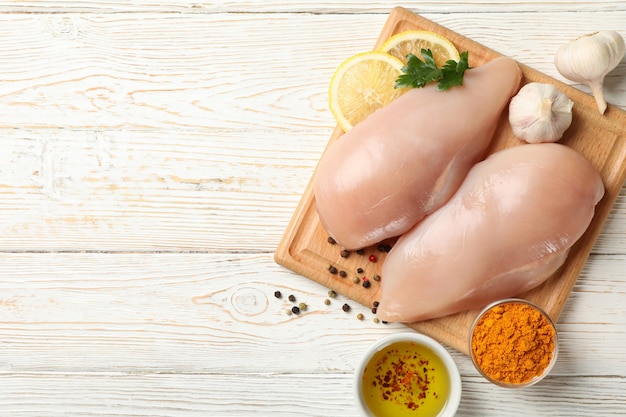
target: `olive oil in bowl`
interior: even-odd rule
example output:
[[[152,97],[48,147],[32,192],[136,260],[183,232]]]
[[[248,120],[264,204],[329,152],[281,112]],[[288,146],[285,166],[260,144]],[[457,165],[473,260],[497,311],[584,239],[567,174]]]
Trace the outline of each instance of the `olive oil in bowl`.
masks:
[[[417,333],[401,333],[389,337],[374,345],[365,356],[355,375],[358,402],[362,415],[368,417],[442,417],[454,415],[460,402],[461,390],[460,376],[454,362],[445,348],[433,340]]]

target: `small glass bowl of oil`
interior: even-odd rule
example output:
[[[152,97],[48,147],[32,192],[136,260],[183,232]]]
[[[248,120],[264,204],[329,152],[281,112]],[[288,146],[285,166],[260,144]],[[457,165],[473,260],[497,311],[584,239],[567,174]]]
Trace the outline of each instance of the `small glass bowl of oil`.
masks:
[[[462,390],[460,374],[456,364],[447,349],[430,337],[414,332],[400,332],[383,338],[368,348],[355,370],[354,383],[357,406],[362,417],[454,417],[460,403]]]

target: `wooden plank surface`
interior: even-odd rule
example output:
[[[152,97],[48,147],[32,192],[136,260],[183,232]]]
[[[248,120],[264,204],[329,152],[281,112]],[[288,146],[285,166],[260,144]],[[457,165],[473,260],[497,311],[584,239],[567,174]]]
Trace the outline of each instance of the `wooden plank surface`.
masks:
[[[338,64],[347,56],[373,46],[395,1],[275,1],[245,0],[224,2],[87,0],[38,0],[34,1],[0,1],[0,389],[0,415],[12,417],[103,416],[340,416],[356,417],[351,384],[353,370],[362,352],[380,337],[406,329],[402,325],[373,323],[370,310],[341,295],[326,307],[326,287],[275,264],[273,255],[335,125],[326,103],[327,82]],[[623,188],[559,318],[560,358],[549,378],[531,390],[503,391],[481,379],[465,355],[450,349],[461,371],[464,391],[459,417],[542,415],[570,417],[621,416],[626,413],[626,340],[624,312],[626,252],[626,192]],[[601,28],[614,28],[625,36],[626,3],[601,0],[505,2],[448,0],[403,3],[412,10],[562,81],[551,62],[555,50],[564,40]],[[626,110],[626,66],[624,62],[607,79],[607,96],[610,102]],[[284,311],[291,303],[272,297],[276,288],[311,304],[307,314],[287,316]],[[344,301],[353,305],[350,314],[340,310]]]
[[[362,14],[367,13],[379,13],[388,14],[389,10],[399,3],[391,1],[363,1],[357,2],[349,0],[336,1],[324,0],[298,0],[282,1],[248,0],[200,2],[191,2],[187,0],[169,0],[156,3],[149,0],[135,0],[131,2],[120,0],[93,0],[87,1],[75,0],[71,1],[63,0],[1,0],[0,5],[0,12],[73,13],[84,13],[149,12],[204,13],[321,13],[327,14],[338,13]],[[402,3],[406,7],[411,7],[421,11],[441,13],[477,11],[499,12],[504,11],[524,12],[533,11],[577,11],[581,12],[612,11],[624,11],[626,8],[623,2],[606,0],[558,0],[547,2],[535,0],[510,2],[506,0],[495,1],[481,0],[460,1],[456,0],[429,0],[420,2],[410,1]]]
[[[614,106],[601,116],[592,97],[531,68],[521,63],[523,74],[522,85],[530,82],[549,83],[556,86],[574,101],[574,121],[559,142],[575,149],[586,157],[598,170],[605,186],[605,196],[596,207],[594,218],[586,232],[571,250],[563,266],[542,285],[528,293],[517,295],[535,302],[556,321],[620,191],[626,177],[626,113]],[[354,255],[349,259],[344,259],[338,254],[341,248],[327,243],[328,234],[321,225],[315,209],[315,201],[311,180],[275,254],[277,262],[301,274],[341,293],[367,306],[372,306],[380,297],[380,284],[372,280],[372,288],[366,288],[351,281],[358,268],[365,269],[364,276],[380,275],[385,255],[376,249],[377,245],[364,249],[366,253],[362,256]],[[477,67],[501,55],[461,35],[401,7],[393,9],[374,47],[378,48],[390,36],[408,30],[427,30],[440,34],[453,42],[459,51],[469,51],[469,63],[471,67]],[[467,353],[467,339],[470,325],[477,312],[473,310],[426,321],[408,324],[408,326],[427,334],[462,352]],[[504,112],[501,117],[487,154],[524,143],[513,136],[508,120],[508,113]],[[343,132],[340,128],[336,128],[327,146],[340,139]],[[341,277],[328,271],[329,265],[348,273],[349,277]],[[380,262],[368,263],[367,257],[373,255],[380,258]]]

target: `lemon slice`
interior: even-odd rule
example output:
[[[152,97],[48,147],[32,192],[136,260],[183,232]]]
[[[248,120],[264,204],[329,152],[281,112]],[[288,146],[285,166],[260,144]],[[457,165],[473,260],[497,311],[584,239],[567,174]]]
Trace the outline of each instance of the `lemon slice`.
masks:
[[[451,41],[444,37],[431,31],[417,30],[410,30],[396,34],[383,43],[379,50],[391,54],[406,63],[406,57],[410,52],[422,60],[421,49],[430,49],[433,54],[433,57],[438,68],[440,68],[449,60],[459,61],[460,57],[459,52]]]
[[[374,112],[391,102],[405,92],[407,89],[395,89],[394,85],[404,65],[402,61],[386,53],[378,51],[358,53],[344,61],[336,70],[330,82],[329,89],[329,107],[338,124],[345,132]]]

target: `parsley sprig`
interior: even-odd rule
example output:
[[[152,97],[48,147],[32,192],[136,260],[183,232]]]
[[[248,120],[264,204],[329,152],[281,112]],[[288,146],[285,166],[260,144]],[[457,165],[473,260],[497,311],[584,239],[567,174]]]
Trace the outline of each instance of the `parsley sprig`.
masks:
[[[402,69],[402,74],[396,79],[395,88],[420,88],[433,82],[437,82],[437,91],[445,91],[454,86],[462,86],[463,82],[463,76],[466,70],[470,68],[468,62],[468,51],[460,53],[460,60],[457,62],[453,60],[448,60],[443,67],[438,68],[433,57],[431,49],[422,49],[421,54],[424,60],[423,61],[413,54],[407,55],[407,63]]]

